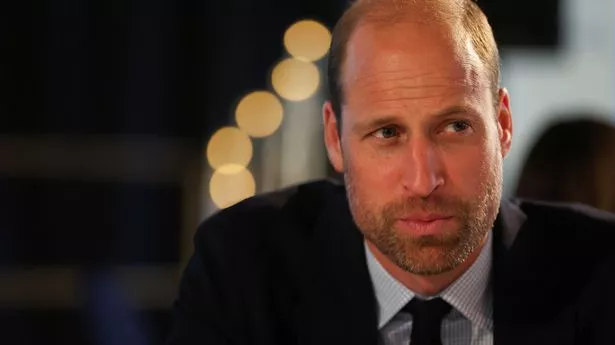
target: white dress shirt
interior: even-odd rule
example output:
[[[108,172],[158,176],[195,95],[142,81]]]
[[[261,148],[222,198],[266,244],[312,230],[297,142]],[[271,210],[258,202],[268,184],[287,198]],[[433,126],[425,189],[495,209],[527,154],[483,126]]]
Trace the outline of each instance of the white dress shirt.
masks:
[[[451,312],[443,319],[441,336],[443,345],[487,345],[493,344],[493,311],[492,292],[489,285],[492,260],[492,235],[491,230],[488,235],[488,240],[481,250],[480,255],[467,271],[437,296],[431,297],[440,297],[453,307]],[[378,305],[378,326],[380,333],[380,345],[410,345],[410,336],[412,328],[412,315],[401,310],[416,294],[407,288],[388,273],[374,256],[366,243],[365,248],[368,266]]]

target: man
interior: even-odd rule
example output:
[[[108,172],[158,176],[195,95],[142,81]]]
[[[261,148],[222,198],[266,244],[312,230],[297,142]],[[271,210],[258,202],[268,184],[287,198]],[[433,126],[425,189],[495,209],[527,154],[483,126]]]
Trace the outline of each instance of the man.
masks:
[[[488,22],[476,4],[468,0],[359,0],[344,14],[334,30],[329,69],[331,100],[323,106],[325,143],[332,166],[344,175],[344,187],[323,180],[247,200],[208,219],[195,236],[195,254],[186,270],[174,309],[175,327],[169,344],[420,344],[615,344],[615,277],[615,217],[583,207],[501,200],[502,162],[511,145],[512,123],[508,91],[499,87],[498,52]]]

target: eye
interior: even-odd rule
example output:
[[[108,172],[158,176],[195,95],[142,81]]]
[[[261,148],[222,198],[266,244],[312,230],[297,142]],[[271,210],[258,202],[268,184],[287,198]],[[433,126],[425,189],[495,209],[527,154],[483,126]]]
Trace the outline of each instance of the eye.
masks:
[[[388,126],[380,129],[373,133],[374,136],[380,139],[389,139],[394,138],[399,136],[399,129],[396,127],[392,126]]]
[[[445,130],[445,131],[449,131],[457,133],[461,132],[465,132],[471,130],[471,125],[466,121],[454,121],[446,125]]]

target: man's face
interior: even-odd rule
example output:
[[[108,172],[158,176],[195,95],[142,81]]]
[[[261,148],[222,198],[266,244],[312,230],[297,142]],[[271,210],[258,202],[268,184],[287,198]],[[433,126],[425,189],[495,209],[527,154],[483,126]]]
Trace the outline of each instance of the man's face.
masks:
[[[368,24],[358,25],[349,42],[343,69],[344,100],[341,136],[337,136],[335,117],[328,103],[324,109],[326,143],[330,158],[335,168],[344,174],[350,207],[354,220],[368,241],[400,268],[416,274],[429,275],[450,271],[462,262],[482,244],[496,217],[501,196],[502,178],[502,160],[510,145],[511,125],[507,93],[501,89],[497,109],[485,70],[467,39],[454,36],[445,25],[409,23],[401,23],[385,27]]]

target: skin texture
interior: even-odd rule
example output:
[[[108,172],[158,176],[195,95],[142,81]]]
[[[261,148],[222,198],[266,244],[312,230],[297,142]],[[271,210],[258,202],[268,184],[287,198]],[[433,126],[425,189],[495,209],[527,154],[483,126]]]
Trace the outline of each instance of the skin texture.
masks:
[[[335,114],[329,101],[322,106],[326,148],[333,167],[344,176],[351,212],[356,224],[366,239],[368,247],[387,271],[414,292],[424,296],[430,296],[439,293],[468,269],[478,256],[496,217],[501,196],[502,182],[502,162],[511,145],[512,126],[508,92],[501,88],[496,99],[486,71],[466,36],[455,34],[460,30],[444,22],[413,21],[409,18],[395,23],[359,23],[349,40],[341,77],[344,91],[342,114]],[[342,115],[341,134],[337,128],[337,119]]]

